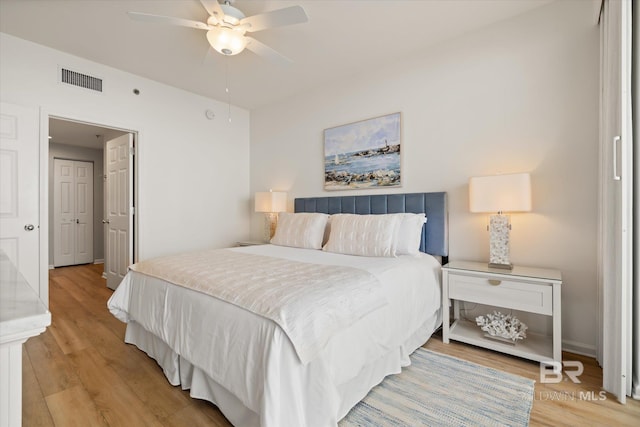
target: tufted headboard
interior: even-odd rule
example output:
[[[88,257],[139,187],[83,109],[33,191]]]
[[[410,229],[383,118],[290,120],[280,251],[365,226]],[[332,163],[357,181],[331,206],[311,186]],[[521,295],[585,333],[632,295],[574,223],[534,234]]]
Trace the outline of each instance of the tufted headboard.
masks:
[[[417,193],[349,196],[298,198],[294,202],[294,212],[317,212],[330,214],[343,213],[366,214],[403,213],[426,213],[427,221],[423,229],[420,251],[443,257],[444,265],[448,256],[448,226],[447,193],[443,192],[434,192],[432,193]]]

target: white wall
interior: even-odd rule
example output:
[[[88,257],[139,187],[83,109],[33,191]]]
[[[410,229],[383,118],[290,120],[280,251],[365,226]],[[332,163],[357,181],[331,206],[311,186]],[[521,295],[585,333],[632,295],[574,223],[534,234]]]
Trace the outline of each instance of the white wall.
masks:
[[[237,108],[232,109],[233,123],[227,122],[227,104],[212,100],[4,34],[0,34],[0,96],[3,102],[41,107],[45,114],[138,132],[137,150],[138,252],[141,259],[195,248],[228,246],[248,237],[249,219],[249,111]],[[103,94],[57,82],[58,66],[103,78]],[[205,117],[205,109],[212,109],[216,114],[214,121]],[[133,95],[134,88],[140,90],[140,95]]]
[[[55,158],[93,162],[93,209],[94,213],[93,218],[93,254],[94,260],[100,260],[104,261],[104,226],[101,222],[103,218],[104,195],[103,164],[103,150],[87,148],[59,143],[49,143],[49,186],[48,190],[49,210],[49,257],[48,262],[51,267],[54,263],[54,230],[53,225],[54,187],[54,168],[53,166]]]
[[[293,198],[326,195],[344,195],[348,192],[327,193],[323,191],[323,129],[397,111],[402,113],[403,187],[392,192],[448,191],[449,195],[450,259],[488,260],[487,216],[468,213],[467,183],[470,176],[530,171],[533,184],[533,213],[512,215],[512,261],[518,264],[561,269],[562,278],[564,348],[591,354],[595,353],[597,186],[597,172],[599,40],[590,2],[564,0],[443,44],[402,63],[386,64],[381,54],[380,67],[275,104],[251,112],[251,192],[271,189],[288,191],[291,209]],[[252,218],[252,238],[261,237],[262,218],[256,214]],[[349,194],[371,194],[385,190],[359,190]],[[538,328],[548,328],[544,321]]]

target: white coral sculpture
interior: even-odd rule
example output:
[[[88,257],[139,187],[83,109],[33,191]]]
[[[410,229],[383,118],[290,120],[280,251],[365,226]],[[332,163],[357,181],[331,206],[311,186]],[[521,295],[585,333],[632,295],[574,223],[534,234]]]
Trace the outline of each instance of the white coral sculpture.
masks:
[[[506,315],[494,310],[493,314],[488,314],[485,316],[479,316],[475,319],[478,326],[491,336],[503,338],[511,340],[515,342],[518,340],[523,340],[526,336],[527,325],[523,323],[518,319],[510,314]]]

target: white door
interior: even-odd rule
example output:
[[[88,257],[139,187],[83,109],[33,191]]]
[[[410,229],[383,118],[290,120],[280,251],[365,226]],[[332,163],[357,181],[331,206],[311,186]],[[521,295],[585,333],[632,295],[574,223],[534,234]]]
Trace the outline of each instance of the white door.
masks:
[[[89,162],[60,159],[54,159],[54,201],[53,205],[54,231],[54,267],[88,263],[93,262],[93,163]]]
[[[74,238],[75,212],[74,206],[75,202],[73,162],[69,160],[54,159],[54,195],[53,214],[54,226],[54,265],[56,267],[75,264]]]
[[[631,288],[633,273],[632,211],[633,207],[633,144],[630,117],[631,106],[630,89],[631,56],[630,52],[631,34],[631,2],[609,1],[604,3],[601,24],[601,80],[601,139],[600,143],[601,171],[600,213],[601,245],[600,251],[602,259],[600,284],[602,317],[601,322],[602,338],[597,357],[603,367],[603,388],[613,394],[623,403],[631,392],[632,294]]]
[[[34,108],[27,108],[1,102],[0,107],[0,248],[5,252],[37,294],[40,295],[39,278],[39,170],[39,111]]]
[[[94,261],[93,252],[93,223],[94,219],[93,206],[93,162],[79,162],[74,162],[75,183],[75,201],[76,223],[75,248],[75,260],[76,264],[92,263]]]
[[[133,134],[126,134],[107,142],[105,152],[106,188],[106,210],[107,214],[106,223],[107,230],[106,234],[107,250],[105,261],[105,267],[108,287],[115,290],[126,274],[128,266],[133,263],[133,183],[131,178],[133,167]]]

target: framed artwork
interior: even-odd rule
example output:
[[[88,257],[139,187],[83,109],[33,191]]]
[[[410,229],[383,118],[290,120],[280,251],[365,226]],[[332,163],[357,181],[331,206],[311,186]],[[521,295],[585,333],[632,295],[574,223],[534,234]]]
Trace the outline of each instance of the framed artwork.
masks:
[[[325,171],[324,190],[339,190],[388,187],[401,187],[401,115],[399,112],[327,129],[324,132],[324,157]]]

